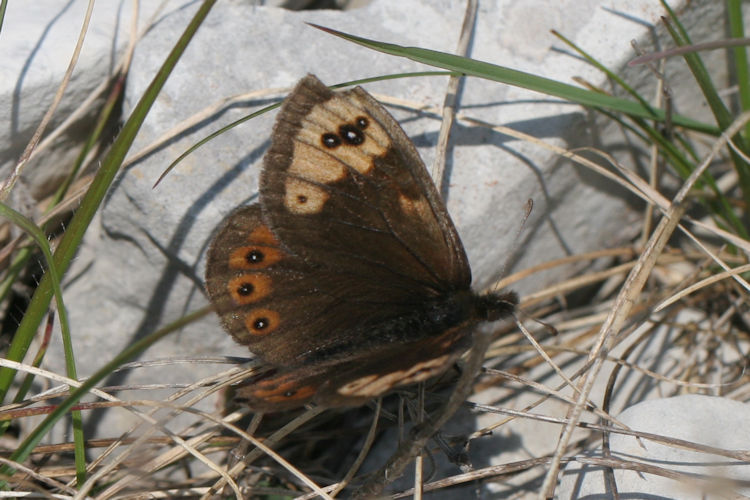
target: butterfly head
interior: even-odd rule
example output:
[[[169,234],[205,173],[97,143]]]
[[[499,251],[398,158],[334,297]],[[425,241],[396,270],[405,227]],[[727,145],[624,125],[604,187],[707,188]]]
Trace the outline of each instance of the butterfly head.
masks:
[[[476,308],[478,317],[485,321],[496,321],[512,315],[519,301],[518,295],[513,291],[500,293],[498,292],[491,292],[478,297],[476,301]]]

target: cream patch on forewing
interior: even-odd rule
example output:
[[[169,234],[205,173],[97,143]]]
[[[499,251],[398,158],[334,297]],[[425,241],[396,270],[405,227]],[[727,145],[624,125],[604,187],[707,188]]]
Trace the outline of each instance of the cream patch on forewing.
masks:
[[[316,182],[328,184],[329,183],[341,180],[346,176],[346,166],[328,154],[313,146],[303,142],[295,141],[292,162],[288,171],[296,176]]]
[[[296,178],[287,178],[285,185],[285,193],[284,204],[289,211],[296,214],[312,214],[319,213],[329,198],[329,194],[321,188],[312,184]]]
[[[340,387],[337,391],[340,395],[354,397],[376,397],[390,390],[394,387],[404,385],[408,385],[426,380],[442,372],[451,357],[450,353],[442,356],[424,361],[413,366],[405,370],[399,370],[383,375],[369,375],[362,377]]]
[[[373,168],[373,157],[383,155],[391,146],[391,141],[387,133],[375,119],[364,110],[358,108],[350,101],[337,97],[313,107],[304,118],[295,140],[317,147],[361,173],[366,174]],[[365,117],[369,124],[361,131],[365,136],[365,141],[358,145],[351,145],[344,142],[334,148],[324,148],[322,141],[323,135],[327,133],[339,134],[339,128],[343,125],[356,125],[358,117]]]
[[[363,145],[356,146],[346,145],[343,144],[331,150],[331,154],[360,173],[366,175],[374,168],[374,162],[373,155],[364,154],[362,147]]]
[[[374,166],[373,156],[377,155],[368,153],[368,149],[367,144],[372,142],[366,140],[363,144],[356,146],[349,145],[342,142],[337,147],[329,148],[323,146],[322,136],[330,131],[313,124],[306,124],[300,130],[295,138],[295,143],[301,143],[317,149],[322,154],[326,155],[331,163],[336,162],[344,166],[352,168],[363,174],[368,174]],[[338,134],[338,127],[336,127],[333,132]]]
[[[417,219],[422,221],[423,232],[421,236],[429,236],[438,244],[442,244],[443,238],[443,234],[439,224],[436,222],[437,218],[432,209],[432,207],[426,197],[421,195],[416,199],[412,199],[406,196],[402,193],[399,193],[398,200],[402,211],[406,214],[409,219]]]

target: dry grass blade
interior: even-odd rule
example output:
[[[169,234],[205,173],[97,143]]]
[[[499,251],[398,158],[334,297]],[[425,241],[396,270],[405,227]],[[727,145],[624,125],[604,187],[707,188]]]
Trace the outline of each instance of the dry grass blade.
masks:
[[[2,185],[0,185],[0,200],[6,200],[16,182],[20,177],[34,149],[35,149],[61,101],[64,93],[70,81],[74,69],[78,60],[89,24],[95,3],[94,0],[89,0],[88,6],[76,46],[73,52],[67,69],[58,88],[52,103],[43,117],[15,167],[10,177],[3,181]]]
[[[700,491],[708,488],[717,491],[726,490],[721,496],[726,498],[745,499],[750,498],[746,496],[733,494],[731,492],[731,488],[745,488],[750,486],[750,481],[730,481],[723,479],[719,482],[715,477],[684,473],[678,472],[672,469],[643,463],[644,462],[633,461],[616,458],[577,457],[576,461],[582,464],[601,466],[614,469],[631,470],[644,474],[650,474],[665,477],[678,481],[687,487],[686,491],[692,489],[696,491]]]
[[[459,86],[463,76],[459,75],[450,76],[444,99],[441,123],[436,149],[436,153],[431,172],[431,176],[438,188],[440,193],[445,193],[448,179],[445,178],[446,155],[450,136],[456,114]],[[455,54],[465,56],[467,55],[474,30],[478,5],[477,0],[468,0],[466,6],[464,17]]]
[[[736,268],[713,275],[698,282],[682,290],[678,293],[667,299],[666,299],[654,308],[654,312],[659,312],[667,307],[689,295],[699,290],[719,282],[728,278],[741,278],[740,274],[750,271],[750,263]],[[748,285],[742,279],[743,285]],[[744,287],[749,291],[750,291],[750,287]]]
[[[637,264],[630,273],[617,298],[613,309],[602,326],[598,339],[589,357],[594,361],[590,370],[585,373],[580,383],[582,390],[575,407],[569,416],[569,420],[562,433],[550,467],[547,473],[543,487],[540,493],[540,498],[549,498],[553,496],[560,464],[573,432],[581,417],[594,382],[604,363],[604,358],[600,355],[608,349],[615,336],[622,328],[638,298],[657,260],[677,226],[686,208],[683,202],[699,177],[705,172],[710,162],[718,152],[750,117],[750,113],[746,113],[737,119],[725,134],[717,141],[712,150],[690,176],[676,195],[671,206],[664,215],[655,229]]]
[[[491,341],[490,335],[485,334],[476,335],[474,344],[469,354],[464,370],[449,399],[438,412],[436,417],[415,427],[409,440],[403,443],[384,466],[358,489],[354,496],[356,498],[370,498],[379,495],[389,478],[397,478],[401,476],[404,470],[417,454],[421,452],[427,442],[447,421],[464,402],[471,391],[476,375],[481,367],[487,349]]]
[[[458,474],[444,479],[431,482],[424,485],[424,492],[436,491],[453,486],[490,478],[497,478],[521,472],[541,466],[546,465],[549,461],[549,457],[540,457],[518,462],[488,467],[462,474]],[[390,498],[410,498],[413,494],[413,490],[408,490],[391,496]]]

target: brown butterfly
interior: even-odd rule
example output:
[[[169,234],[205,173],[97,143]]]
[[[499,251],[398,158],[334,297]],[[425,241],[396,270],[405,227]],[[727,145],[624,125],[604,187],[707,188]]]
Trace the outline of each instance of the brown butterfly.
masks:
[[[497,320],[511,313],[519,300],[514,292],[479,295],[470,290],[471,273],[462,243],[417,151],[393,117],[361,87],[336,94],[310,74],[300,81],[280,109],[260,180],[260,203],[237,209],[224,220],[209,250],[205,283],[210,299],[229,333],[273,368],[238,388],[237,399],[258,411],[280,411],[313,402],[328,407],[360,405],[401,385],[423,381],[444,371],[471,345],[472,330],[479,322]]]

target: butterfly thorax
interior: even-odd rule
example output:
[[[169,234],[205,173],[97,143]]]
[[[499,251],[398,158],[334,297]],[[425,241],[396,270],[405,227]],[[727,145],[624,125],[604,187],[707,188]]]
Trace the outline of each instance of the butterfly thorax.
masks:
[[[413,306],[410,311],[403,312],[390,320],[377,319],[375,335],[380,338],[386,338],[393,342],[417,340],[430,336],[439,335],[452,328],[469,326],[484,321],[495,321],[508,316],[513,312],[518,302],[518,296],[513,292],[502,293],[493,292],[483,295],[479,295],[469,290],[462,290],[449,293]]]

